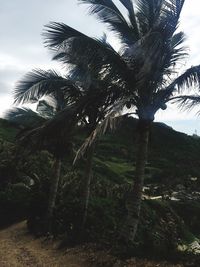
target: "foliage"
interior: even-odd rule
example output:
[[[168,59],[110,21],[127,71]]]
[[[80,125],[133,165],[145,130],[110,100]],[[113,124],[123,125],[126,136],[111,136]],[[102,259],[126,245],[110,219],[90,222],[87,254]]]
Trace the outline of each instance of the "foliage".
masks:
[[[124,249],[123,245],[118,240],[121,224],[126,213],[125,204],[125,197],[131,186],[130,177],[134,171],[134,166],[131,162],[135,160],[134,154],[135,148],[134,141],[137,123],[135,119],[129,118],[122,121],[118,131],[113,134],[109,133],[101,138],[95,154],[94,167],[94,175],[91,186],[91,201],[89,207],[88,219],[84,236],[85,241],[102,243],[104,247],[112,246],[115,253],[128,256],[132,254],[141,256],[149,250],[149,257],[158,253],[163,257],[169,257],[178,243],[187,243],[192,241],[194,237],[199,235],[199,205],[193,201],[185,203],[166,202],[149,200],[143,201],[141,222],[134,247]],[[1,226],[28,217],[28,228],[37,235],[41,235],[44,230],[44,218],[49,190],[49,183],[51,175],[52,157],[48,152],[44,151],[31,156],[25,152],[20,154],[16,162],[15,153],[15,147],[12,143],[1,140],[0,163],[1,185],[0,196],[1,200],[0,211],[4,216]],[[193,184],[186,175],[199,174],[199,149],[200,141],[184,134],[176,132],[162,124],[155,123],[152,129],[153,134],[150,145],[151,152],[148,163],[145,185],[151,183],[153,188],[158,185],[160,190],[165,192],[182,183],[192,189]],[[63,159],[62,180],[60,193],[54,215],[53,234],[62,236],[66,242],[71,244],[78,240],[75,230],[80,222],[80,212],[81,206],[80,199],[82,171],[85,165],[80,162],[77,166],[76,171],[72,169],[66,159]],[[183,146],[185,151],[185,159],[190,158],[186,166],[185,161],[181,161]],[[79,143],[84,136],[83,130],[81,130],[77,139]],[[3,178],[3,169],[11,170],[10,174],[6,170],[7,176]],[[180,166],[180,171],[176,168],[177,161]],[[199,185],[195,183],[195,190],[199,189]],[[159,144],[163,148],[160,152],[158,148]],[[191,214],[192,220],[187,216]],[[183,180],[183,172],[186,177]]]
[[[0,138],[6,141],[13,142],[17,133],[19,132],[19,130],[18,126],[13,123],[6,120],[0,118]]]

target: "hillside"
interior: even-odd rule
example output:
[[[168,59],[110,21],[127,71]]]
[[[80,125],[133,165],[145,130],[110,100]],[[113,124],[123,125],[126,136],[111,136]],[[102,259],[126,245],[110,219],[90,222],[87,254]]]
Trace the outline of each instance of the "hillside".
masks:
[[[8,141],[13,142],[18,131],[19,131],[19,127],[13,123],[10,122],[4,119],[0,118],[0,139],[5,140],[3,141]]]
[[[182,254],[178,255],[176,250],[178,246],[187,251],[195,244],[199,250],[200,230],[199,226],[200,214],[199,198],[200,194],[200,140],[175,131],[171,128],[161,123],[154,123],[151,131],[148,160],[146,164],[145,184],[141,212],[141,222],[137,233],[135,246],[127,250],[118,242],[118,235],[123,224],[126,213],[125,199],[131,187],[135,170],[135,142],[137,138],[137,120],[130,118],[125,118],[119,125],[115,132],[106,134],[98,140],[93,165],[94,173],[91,185],[91,193],[85,237],[86,243],[94,243],[107,248],[112,255],[119,257],[128,258],[133,255],[143,257],[170,259],[182,259]],[[1,219],[0,226],[4,227],[14,222],[24,219],[28,219],[28,228],[34,235],[39,236],[43,235],[44,227],[43,217],[46,210],[49,186],[52,173],[52,166],[53,160],[52,155],[45,151],[32,155],[21,150],[19,154],[13,141],[18,129],[4,120],[1,120],[0,181],[0,211]],[[80,160],[75,169],[70,167],[69,160],[67,154],[62,167],[61,176],[62,180],[53,222],[53,235],[62,239],[64,246],[76,245],[78,238],[72,231],[80,224],[80,213],[81,201],[80,197],[83,168],[84,161]],[[77,139],[77,148],[83,140],[83,132]],[[200,258],[194,259],[199,262]]]
[[[187,180],[191,177],[199,177],[200,173],[200,138],[198,139],[176,131],[169,127],[161,123],[154,123],[151,130],[149,150],[146,174],[146,182],[159,184],[164,182],[171,186],[178,183],[187,183]],[[98,158],[97,163],[97,171],[102,167],[109,168],[109,171],[113,173],[112,177],[116,177],[121,175],[121,179],[131,179],[134,173],[135,149],[135,142],[137,138],[137,120],[133,118],[127,118],[120,124],[118,129],[114,133],[104,136],[100,142],[99,142],[96,154]]]
[[[166,183],[171,187],[178,183],[188,183],[188,179],[200,176],[200,139],[176,131],[162,123],[153,123],[150,139],[149,151],[146,174],[146,182],[155,184]],[[95,172],[102,177],[106,174],[106,178],[113,179],[117,182],[122,183],[131,180],[134,174],[135,148],[135,143],[137,139],[137,120],[133,118],[125,118],[118,126],[115,132],[103,136],[99,141],[97,145],[95,161]],[[11,142],[14,142],[15,137],[19,129],[16,125],[0,118],[0,139]],[[200,179],[198,179],[198,184]]]
[[[148,159],[146,169],[146,174],[145,185],[151,186],[152,184],[159,187],[159,192],[151,192],[156,194],[160,194],[162,190],[162,185],[164,185],[164,191],[174,189],[181,184],[187,189],[195,188],[195,190],[200,190],[200,139],[176,131],[162,123],[153,123],[150,138]],[[105,136],[101,137],[97,144],[94,161],[94,186],[96,181],[100,179],[106,183],[109,181],[112,183],[121,184],[131,183],[133,179],[135,168],[135,143],[137,139],[137,120],[133,118],[125,118],[118,126],[114,132],[106,134]],[[5,161],[5,151],[10,151],[16,134],[19,130],[15,125],[5,120],[0,119],[0,138],[2,141],[11,142],[8,149],[5,148],[6,145],[1,144],[0,160]],[[83,140],[82,136],[79,141],[79,145]],[[0,177],[2,176],[0,167]]]

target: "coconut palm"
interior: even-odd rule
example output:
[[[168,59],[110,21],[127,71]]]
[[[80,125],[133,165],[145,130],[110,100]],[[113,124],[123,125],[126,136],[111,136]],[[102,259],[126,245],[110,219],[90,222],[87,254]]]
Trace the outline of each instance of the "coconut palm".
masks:
[[[56,201],[61,169],[61,163],[64,156],[71,154],[72,150],[73,134],[74,129],[77,122],[77,110],[73,102],[76,100],[78,90],[70,81],[58,76],[54,71],[44,71],[39,70],[28,73],[25,77],[18,85],[15,92],[15,102],[19,101],[23,103],[39,101],[37,105],[37,113],[27,108],[15,108],[7,112],[6,118],[16,123],[21,125],[25,128],[19,136],[18,134],[18,142],[32,152],[40,150],[48,150],[54,157],[53,173],[50,185],[50,189],[48,201],[48,205],[46,218],[48,223],[49,230],[51,230],[51,224]],[[48,101],[44,100],[39,100],[39,98],[48,94]],[[59,80],[62,87],[65,86],[65,91],[62,91],[59,85]],[[73,91],[69,98],[69,91]],[[55,90],[54,90],[49,86],[54,86]],[[66,120],[64,126],[63,123],[64,119]],[[54,81],[54,85],[52,85],[52,80]],[[52,75],[50,80],[50,75]]]
[[[132,190],[127,200],[127,218],[122,231],[122,236],[125,241],[133,241],[137,230],[139,218],[144,177],[145,164],[147,159],[149,131],[153,120],[157,111],[167,109],[166,105],[171,98],[178,94],[182,93],[184,89],[189,88],[194,85],[199,85],[200,77],[200,66],[191,67],[180,75],[178,72],[183,61],[184,64],[187,54],[187,49],[184,45],[185,36],[183,32],[178,32],[177,30],[181,11],[184,4],[184,0],[140,0],[136,1],[128,0],[119,0],[119,2],[127,12],[126,17],[124,14],[112,0],[80,0],[80,2],[89,5],[89,13],[96,16],[98,20],[104,23],[108,28],[119,40],[121,44],[121,48],[118,52],[104,39],[98,39],[90,37],[62,23],[53,22],[46,26],[45,36],[47,46],[55,51],[55,59],[60,60],[72,66],[75,65],[83,69],[87,68],[91,73],[95,73],[98,79],[102,79],[109,80],[111,84],[116,87],[121,88],[119,96],[120,101],[124,99],[122,107],[134,108],[138,119],[138,132],[136,170]]]
[[[34,148],[39,149],[44,148],[44,143],[51,144],[53,139],[55,143],[53,147],[56,151],[51,151],[57,160],[55,163],[55,177],[57,177],[52,185],[52,190],[49,206],[48,217],[52,216],[54,207],[58,184],[61,161],[60,154],[64,155],[66,151],[62,150],[67,148],[62,144],[62,140],[68,138],[69,140],[73,137],[69,135],[78,121],[83,122],[88,136],[95,129],[99,122],[103,120],[107,113],[109,113],[113,102],[120,97],[118,90],[114,90],[115,85],[108,85],[107,80],[98,80],[85,68],[83,77],[83,71],[76,66],[71,71],[67,76],[62,76],[52,70],[47,71],[39,70],[34,70],[26,75],[17,85],[14,94],[15,101],[17,104],[32,103],[37,101],[47,95],[54,98],[54,110],[50,109],[46,102],[45,103],[40,100],[38,107],[39,113],[48,119],[53,118],[50,124],[46,122],[40,127],[32,130],[25,136],[32,136],[35,141]],[[87,149],[85,160],[85,169],[81,184],[82,193],[81,197],[82,209],[82,217],[81,230],[83,230],[86,222],[89,199],[90,191],[90,184],[92,176],[92,164],[95,145],[93,145]],[[20,110],[21,114],[21,118],[15,111],[15,117],[19,121],[20,117],[24,124],[26,120],[23,113],[28,110]],[[60,116],[55,129],[58,132],[55,132],[49,128],[54,126],[54,121]],[[71,130],[69,127],[69,114],[71,114],[73,119],[71,125]],[[67,127],[67,132],[65,132],[65,127]],[[72,114],[68,112],[72,110]],[[33,111],[31,115],[35,115]],[[66,136],[62,133],[64,132]]]

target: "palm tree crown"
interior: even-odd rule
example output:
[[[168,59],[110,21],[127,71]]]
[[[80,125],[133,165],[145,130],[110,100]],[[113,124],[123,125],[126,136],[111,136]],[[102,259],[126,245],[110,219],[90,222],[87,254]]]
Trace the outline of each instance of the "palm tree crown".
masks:
[[[47,25],[45,33],[46,43],[48,46],[56,51],[55,59],[63,61],[73,67],[74,64],[90,71],[98,79],[105,79],[110,80],[110,83],[115,85],[114,91],[118,90],[120,97],[127,99],[128,106],[133,106],[137,107],[137,115],[142,119],[153,120],[157,110],[166,108],[165,104],[169,101],[172,96],[180,91],[197,83],[199,86],[200,66],[192,67],[188,70],[178,77],[177,74],[178,68],[187,55],[187,49],[184,45],[185,36],[183,32],[178,32],[177,27],[184,0],[140,0],[136,1],[126,0],[119,0],[129,14],[126,17],[119,9],[112,0],[80,0],[80,2],[89,5],[89,13],[95,15],[101,22],[105,23],[121,42],[121,48],[119,52],[115,51],[105,38],[97,39],[89,37],[64,24],[54,22]]]

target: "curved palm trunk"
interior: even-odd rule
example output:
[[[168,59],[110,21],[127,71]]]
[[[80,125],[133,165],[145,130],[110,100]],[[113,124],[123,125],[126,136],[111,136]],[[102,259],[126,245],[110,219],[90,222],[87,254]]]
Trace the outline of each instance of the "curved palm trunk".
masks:
[[[87,153],[85,169],[84,176],[82,182],[82,212],[81,227],[81,231],[83,231],[85,227],[86,219],[87,221],[88,207],[90,195],[90,186],[93,174],[92,167],[94,151],[95,146],[93,143],[88,150]]]
[[[137,147],[137,151],[136,166],[134,184],[132,189],[127,198],[126,206],[127,210],[128,213],[126,222],[122,230],[122,238],[127,242],[133,242],[137,231],[139,220],[141,205],[142,195],[142,191],[144,182],[145,166],[147,158],[148,145],[150,126],[151,122],[147,121],[139,120],[139,133]]]
[[[53,168],[53,175],[52,180],[50,186],[50,190],[48,202],[47,214],[46,219],[47,219],[47,223],[48,231],[51,232],[51,227],[53,215],[53,213],[55,206],[58,189],[60,177],[61,167],[61,159],[57,158],[56,159]]]

